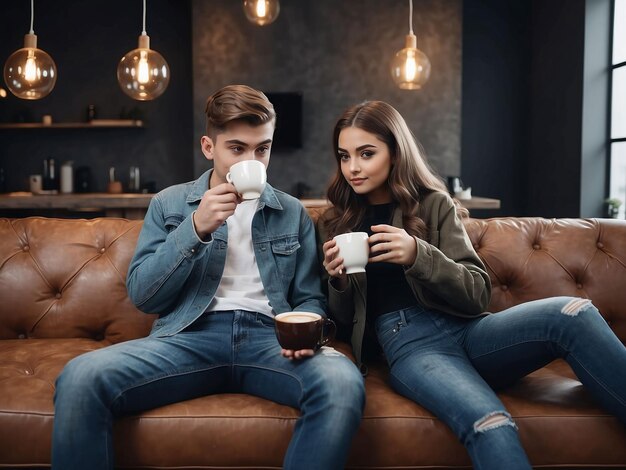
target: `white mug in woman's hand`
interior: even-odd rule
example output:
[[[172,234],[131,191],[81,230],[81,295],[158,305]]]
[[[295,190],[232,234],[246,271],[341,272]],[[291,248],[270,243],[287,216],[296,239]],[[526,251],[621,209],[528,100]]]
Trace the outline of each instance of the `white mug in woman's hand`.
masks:
[[[256,199],[260,197],[266,185],[266,169],[264,164],[257,160],[244,160],[232,165],[226,176],[226,180],[230,183],[234,185],[238,193],[240,193],[243,199]]]
[[[334,239],[339,249],[339,254],[344,260],[343,264],[346,270],[346,274],[365,272],[365,266],[367,265],[369,256],[369,238],[367,232],[350,232],[335,236]]]

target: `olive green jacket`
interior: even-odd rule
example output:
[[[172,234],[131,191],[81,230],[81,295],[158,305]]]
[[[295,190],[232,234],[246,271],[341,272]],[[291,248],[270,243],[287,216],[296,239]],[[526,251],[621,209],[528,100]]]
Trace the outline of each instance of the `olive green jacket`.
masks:
[[[469,318],[483,315],[490,301],[491,293],[491,283],[485,267],[475,251],[460,219],[457,215],[453,200],[445,193],[433,192],[424,197],[419,207],[418,216],[426,223],[428,231],[428,241],[416,237],[417,249],[416,259],[412,266],[405,267],[405,275],[409,285],[418,301],[424,307],[457,316]],[[349,285],[344,291],[337,291],[324,268],[322,273],[326,281],[329,314],[339,322],[348,325],[353,322],[351,343],[357,363],[361,368],[361,354],[366,317],[366,295],[367,289],[365,273],[348,275]],[[316,225],[320,259],[323,259],[322,244],[330,238],[323,224],[325,217],[321,215]],[[401,211],[396,207],[392,219],[392,226],[403,228]]]

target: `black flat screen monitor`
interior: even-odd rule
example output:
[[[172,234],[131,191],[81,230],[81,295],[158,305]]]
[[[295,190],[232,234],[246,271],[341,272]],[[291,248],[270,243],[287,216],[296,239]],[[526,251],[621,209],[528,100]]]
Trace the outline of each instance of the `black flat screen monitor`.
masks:
[[[266,92],[265,94],[273,105],[277,115],[277,123],[272,146],[273,149],[295,149],[302,148],[302,116],[303,100],[302,93],[298,92]]]

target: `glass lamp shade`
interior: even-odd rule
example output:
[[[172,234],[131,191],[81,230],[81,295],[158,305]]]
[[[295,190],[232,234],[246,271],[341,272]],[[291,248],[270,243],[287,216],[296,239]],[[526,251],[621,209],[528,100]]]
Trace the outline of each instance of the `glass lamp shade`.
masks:
[[[244,11],[248,20],[261,26],[268,25],[275,21],[279,14],[280,8],[279,0],[244,0]]]
[[[139,47],[128,52],[120,61],[117,68],[117,76],[118,82],[123,92],[135,100],[144,101],[152,100],[163,94],[169,84],[170,76],[169,66],[161,54],[149,48],[149,36],[142,34],[139,38]]]
[[[19,49],[12,54],[7,60],[4,67],[4,80],[9,90],[16,96],[22,99],[33,100],[40,99],[48,95],[55,86],[57,78],[57,69],[55,64],[51,57],[44,51],[37,48],[37,35],[29,33],[25,35],[24,48]]]
[[[399,88],[409,90],[413,90],[420,89],[426,82],[430,76],[431,66],[429,59],[422,51],[416,48],[416,36],[410,33],[406,38],[406,44],[404,48],[396,53],[391,63],[391,74],[394,81]]]

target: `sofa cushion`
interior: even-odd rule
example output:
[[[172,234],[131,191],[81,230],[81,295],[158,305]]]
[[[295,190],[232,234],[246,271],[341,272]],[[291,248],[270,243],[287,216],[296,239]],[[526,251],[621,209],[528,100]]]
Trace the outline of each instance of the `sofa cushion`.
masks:
[[[173,404],[116,420],[114,432],[118,463],[125,468],[279,468],[299,413],[295,409],[256,397],[239,394],[219,394]],[[559,360],[525,378],[518,384],[498,393],[518,424],[523,443],[534,464],[550,465],[566,462],[593,463],[592,468],[626,463],[626,432],[615,418],[597,407],[566,364]],[[107,345],[90,339],[0,340],[0,466],[35,466],[49,464],[53,411],[54,380],[62,367],[72,357]],[[388,385],[386,366],[380,364],[372,366],[366,381],[367,401],[362,424],[355,438],[349,460],[349,468],[398,468],[461,467],[470,465],[467,453],[449,429],[424,408],[394,393]],[[336,347],[347,352],[348,345],[339,342]]]

